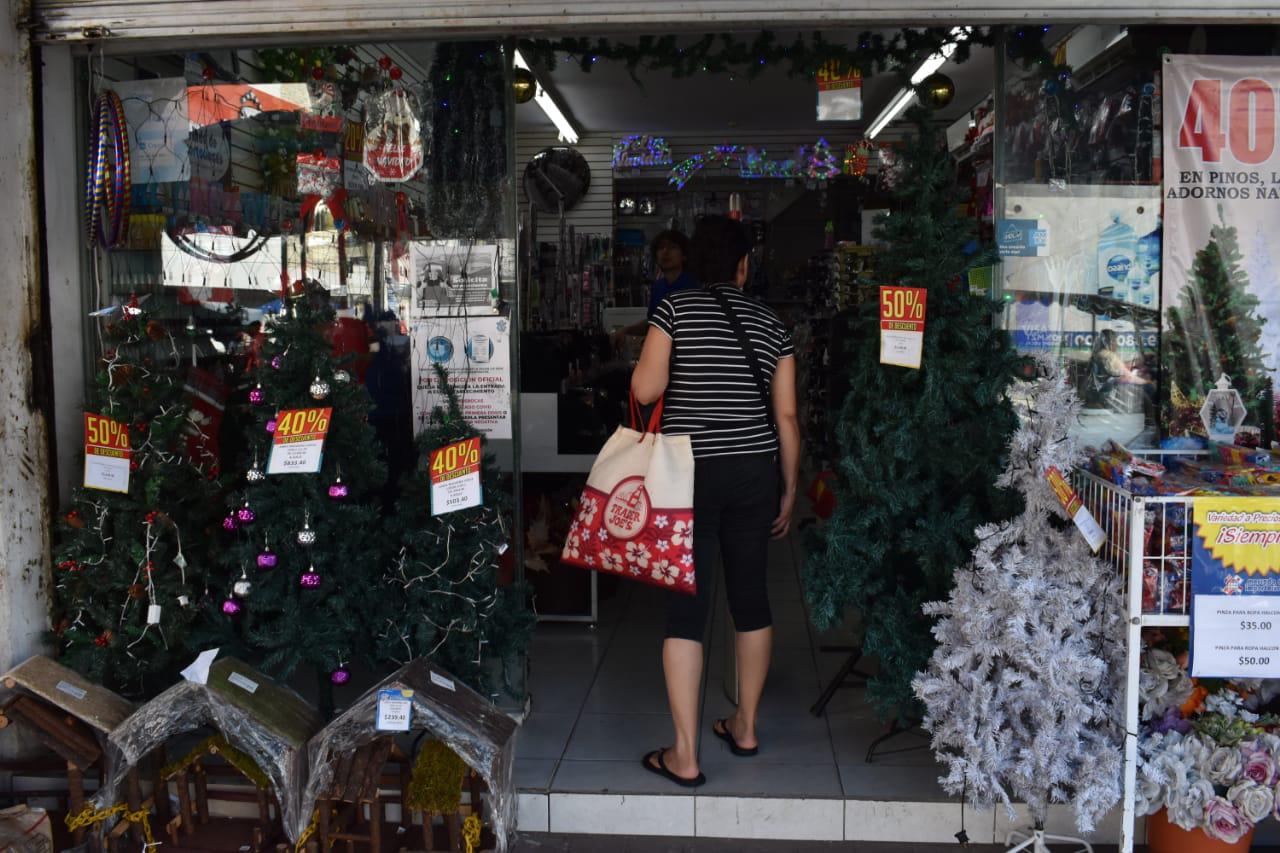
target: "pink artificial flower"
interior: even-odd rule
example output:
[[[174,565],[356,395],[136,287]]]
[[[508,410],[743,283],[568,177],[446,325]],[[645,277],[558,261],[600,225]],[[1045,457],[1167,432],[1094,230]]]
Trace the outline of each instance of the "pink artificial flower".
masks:
[[[1263,786],[1269,786],[1277,781],[1277,768],[1275,760],[1268,752],[1262,749],[1245,752],[1244,764],[1241,776]]]
[[[1205,831],[1209,836],[1230,844],[1236,843],[1250,831],[1251,826],[1235,806],[1221,796],[1216,796],[1206,805],[1205,816]]]

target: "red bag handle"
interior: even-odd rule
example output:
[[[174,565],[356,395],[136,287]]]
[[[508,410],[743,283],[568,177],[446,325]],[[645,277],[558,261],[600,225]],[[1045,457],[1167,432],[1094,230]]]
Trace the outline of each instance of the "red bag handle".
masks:
[[[642,432],[642,436],[649,433],[659,433],[660,429],[664,398],[659,398],[650,417],[648,424],[642,424],[640,405],[632,391],[630,397],[630,408],[631,428]]]

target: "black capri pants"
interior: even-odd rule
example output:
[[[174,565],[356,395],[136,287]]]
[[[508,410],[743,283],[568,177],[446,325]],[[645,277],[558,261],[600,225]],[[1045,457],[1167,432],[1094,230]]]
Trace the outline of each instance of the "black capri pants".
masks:
[[[778,463],[775,454],[756,454],[709,458],[695,461],[694,528],[694,562],[697,596],[667,591],[665,636],[702,642],[709,611],[717,551],[722,557],[729,608],[737,631],[742,632],[764,629],[772,624],[766,584],[768,549],[772,523],[779,509]]]

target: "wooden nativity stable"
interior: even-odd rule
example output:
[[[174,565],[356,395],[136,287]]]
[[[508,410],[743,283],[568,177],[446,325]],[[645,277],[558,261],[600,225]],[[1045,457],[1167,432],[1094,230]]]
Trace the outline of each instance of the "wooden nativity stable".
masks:
[[[295,843],[311,812],[301,804],[309,741],[321,728],[319,715],[302,697],[236,658],[225,657],[210,664],[206,678],[180,681],[135,711],[112,731],[108,740],[121,756],[121,762],[96,799],[99,805],[110,805],[127,771],[151,751],[186,733],[208,726],[217,733],[187,750],[185,757],[165,767],[163,786],[175,785],[180,813],[166,825],[169,852],[189,850],[264,850],[285,839]],[[210,815],[209,800],[249,801],[251,810],[256,804],[257,818],[215,818]],[[216,771],[245,777],[254,785],[255,793],[210,789],[210,777]]]
[[[379,727],[381,698],[392,697],[408,707],[408,718],[400,731],[417,732],[442,743],[487,785],[486,809],[481,807],[478,786],[471,789],[473,813],[481,816],[491,828],[497,853],[506,851],[510,834],[514,831],[515,794],[513,777],[517,723],[478,693],[423,658],[412,661],[368,691],[313,738],[307,748],[310,773],[302,800],[320,806],[319,813],[329,814],[329,802],[351,796],[353,771],[368,767],[357,775],[376,779],[391,749],[394,732]],[[402,785],[402,824],[408,823],[408,810],[415,808],[407,782]],[[294,829],[294,837],[301,834],[310,816],[305,809]],[[424,821],[424,847],[431,850],[429,814]],[[373,803],[374,824],[380,823],[381,804]],[[378,851],[377,843],[370,844],[372,850]]]
[[[80,815],[87,802],[85,784],[86,775],[95,774],[102,780],[117,778],[116,789],[123,788],[124,799],[131,811],[150,806],[144,799],[135,766],[148,753],[144,752],[123,768],[118,755],[108,741],[108,735],[135,711],[133,703],[45,656],[33,656],[0,677],[0,682],[11,693],[0,702],[0,729],[12,727],[22,729],[58,757],[58,763],[64,765],[67,779],[66,809],[69,815]],[[0,762],[0,770],[31,769],[26,761],[10,762]],[[121,825],[107,838],[114,843],[128,826]],[[72,834],[76,845],[83,841],[85,829],[78,829]],[[156,803],[162,814],[167,803]]]

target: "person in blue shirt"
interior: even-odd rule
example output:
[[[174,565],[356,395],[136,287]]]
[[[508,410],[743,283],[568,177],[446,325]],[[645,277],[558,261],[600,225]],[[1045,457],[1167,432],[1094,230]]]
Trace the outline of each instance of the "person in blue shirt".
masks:
[[[660,273],[651,288],[646,320],[624,327],[613,333],[612,338],[615,348],[621,347],[626,336],[645,336],[648,330],[647,319],[652,317],[657,307],[668,294],[688,289],[696,289],[699,285],[697,279],[686,269],[689,252],[689,242],[686,236],[678,230],[670,229],[662,232],[653,239],[649,247]]]

